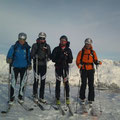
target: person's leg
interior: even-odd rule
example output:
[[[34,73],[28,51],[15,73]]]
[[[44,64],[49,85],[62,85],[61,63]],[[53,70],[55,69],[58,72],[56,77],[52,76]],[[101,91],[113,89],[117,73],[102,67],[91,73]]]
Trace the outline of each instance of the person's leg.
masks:
[[[38,69],[36,72],[36,64],[33,64],[34,77],[33,90],[33,97],[38,98],[38,86],[39,78],[39,74]]]
[[[27,69],[25,68],[20,68],[20,86],[18,98],[23,100],[24,98],[24,91],[25,93],[24,89],[25,91],[25,87],[27,80]]]
[[[81,83],[80,94],[80,98],[81,100],[85,100],[86,96],[85,95],[87,80],[87,71],[86,70],[82,70],[81,73]]]
[[[44,99],[45,83],[46,77],[47,66],[45,64],[44,66],[40,66],[39,68],[41,80],[39,81],[41,82],[40,85],[39,97],[40,99]]]
[[[89,70],[88,73],[88,82],[89,90],[88,97],[88,101],[94,101],[95,94],[94,89],[94,70]]]
[[[13,101],[15,97],[15,93],[14,95],[15,91],[15,88],[16,84],[19,71],[19,70],[20,69],[16,68],[11,67],[11,74],[10,87],[10,101]]]
[[[56,83],[55,90],[55,94],[56,100],[60,101],[58,100],[60,100],[60,90],[61,80],[61,76],[62,74],[61,69],[56,67],[55,69]],[[61,102],[57,103],[59,104]]]
[[[70,90],[69,83],[69,72],[68,67],[64,69],[63,68],[62,78],[63,76],[63,81],[65,89],[66,99],[67,100],[69,101],[69,94]]]

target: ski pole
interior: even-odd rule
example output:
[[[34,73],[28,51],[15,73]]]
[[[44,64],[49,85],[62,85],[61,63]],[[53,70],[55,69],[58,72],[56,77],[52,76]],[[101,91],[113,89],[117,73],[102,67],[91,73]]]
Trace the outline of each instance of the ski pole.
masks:
[[[49,83],[49,92],[51,96],[51,83],[49,81],[48,85]]]
[[[38,55],[36,55],[36,86],[37,86],[39,85],[37,85],[39,81],[38,68]],[[37,88],[37,98],[38,96],[38,87]]]
[[[10,101],[10,93],[11,81],[11,64],[9,64],[9,72],[8,85],[8,101]]]
[[[66,108],[66,92],[65,83],[64,79],[66,79],[65,75],[66,77],[65,72],[66,72],[63,68],[63,79],[64,91],[64,96],[65,106]]]
[[[79,78],[79,84],[78,84],[77,103],[76,103],[76,113],[77,113],[77,106],[78,106],[78,102],[79,102],[79,91],[80,91],[80,78]],[[80,71],[79,71],[80,74]],[[80,76],[80,77],[82,77]],[[81,75],[81,74],[80,75]]]
[[[98,88],[99,100],[100,112],[102,115],[102,110],[100,98],[100,83],[99,79],[98,75],[99,77],[98,72],[98,64],[96,67],[97,72],[97,76]]]
[[[25,98],[25,93],[27,84],[29,72],[28,73],[26,69],[26,72],[23,74],[27,74],[25,75],[26,79],[24,87],[23,96],[23,101]]]

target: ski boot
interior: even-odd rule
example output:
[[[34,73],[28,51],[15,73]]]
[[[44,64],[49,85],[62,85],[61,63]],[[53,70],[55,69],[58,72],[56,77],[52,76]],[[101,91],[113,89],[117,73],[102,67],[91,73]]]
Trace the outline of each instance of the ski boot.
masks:
[[[38,102],[38,97],[36,93],[34,96],[33,94],[33,100],[36,102]]]
[[[70,102],[69,98],[66,98],[66,104],[69,105],[70,103]]]
[[[45,104],[46,103],[48,102],[44,99],[40,98],[39,100],[40,102]]]
[[[57,99],[56,102],[57,105],[60,105],[61,103],[59,99]]]
[[[9,100],[8,103],[9,105],[13,105],[15,101],[15,97],[11,97],[13,98],[10,98],[10,102]]]
[[[18,102],[22,103],[20,104],[24,103],[24,100],[22,95],[19,95],[18,98]]]

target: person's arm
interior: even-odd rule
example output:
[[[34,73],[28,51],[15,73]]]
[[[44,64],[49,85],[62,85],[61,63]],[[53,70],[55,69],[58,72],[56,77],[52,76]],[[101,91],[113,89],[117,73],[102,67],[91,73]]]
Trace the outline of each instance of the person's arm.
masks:
[[[7,54],[6,61],[7,63],[11,64],[13,60],[14,49],[14,45],[12,46],[11,46]]]
[[[31,54],[31,59],[33,59],[35,57],[37,49],[37,45],[35,44],[32,45],[31,53],[30,56]]]
[[[81,64],[81,57],[82,51],[80,51],[77,56],[76,60],[76,64],[79,69],[80,69],[82,65]]]

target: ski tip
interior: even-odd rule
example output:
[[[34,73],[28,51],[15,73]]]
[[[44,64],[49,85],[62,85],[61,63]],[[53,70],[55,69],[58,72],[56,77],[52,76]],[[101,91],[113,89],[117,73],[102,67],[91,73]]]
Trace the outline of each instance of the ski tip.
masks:
[[[28,110],[31,111],[35,109],[31,108]]]
[[[6,114],[8,112],[6,111],[1,111],[2,114]]]

